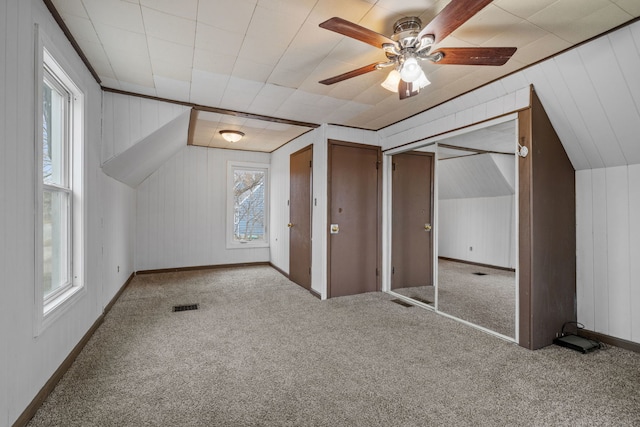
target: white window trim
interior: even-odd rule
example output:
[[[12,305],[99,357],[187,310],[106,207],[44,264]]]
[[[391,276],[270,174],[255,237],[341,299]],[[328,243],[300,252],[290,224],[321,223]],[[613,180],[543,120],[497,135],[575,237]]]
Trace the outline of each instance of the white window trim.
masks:
[[[265,163],[241,162],[228,160],[227,163],[227,211],[226,234],[226,249],[269,248],[269,212],[270,196],[269,191],[270,169],[270,165]],[[265,171],[264,195],[265,199],[264,210],[265,214],[264,223],[264,238],[262,241],[242,242],[235,241],[233,238],[234,212],[234,198],[233,194],[234,174],[234,169],[254,170]]]
[[[84,285],[85,261],[85,239],[84,222],[85,202],[83,196],[85,155],[84,150],[85,130],[84,125],[85,105],[83,92],[60,64],[57,58],[64,58],[51,41],[35,23],[35,71],[34,75],[35,99],[35,171],[36,175],[35,184],[35,236],[34,337],[38,336],[51,324],[71,307],[87,292]],[[71,245],[72,249],[71,266],[71,286],[45,302],[43,294],[43,237],[42,232],[43,212],[42,199],[45,186],[42,175],[42,126],[42,86],[45,64],[72,95],[70,106],[69,148],[72,160],[70,165],[71,193]],[[72,68],[65,64],[67,70]],[[80,81],[78,77],[75,81]]]

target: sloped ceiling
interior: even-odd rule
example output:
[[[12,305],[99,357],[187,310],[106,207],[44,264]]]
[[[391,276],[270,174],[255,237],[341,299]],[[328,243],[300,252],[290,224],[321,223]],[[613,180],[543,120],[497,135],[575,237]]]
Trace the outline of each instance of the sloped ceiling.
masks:
[[[190,115],[190,111],[185,111],[179,116],[142,139],[123,152],[113,157],[101,166],[104,173],[130,186],[135,188],[186,145]]]
[[[640,21],[632,24],[529,68],[513,76],[513,82],[532,83],[575,169],[580,170],[636,164],[640,164]],[[635,2],[640,8],[640,1]]]
[[[445,39],[439,46],[516,46],[518,50],[511,60],[502,67],[447,66],[423,63],[425,72],[432,82],[420,95],[401,101],[392,93],[379,87],[387,72],[378,71],[330,86],[320,85],[318,81],[385,58],[381,50],[318,27],[319,23],[334,16],[341,17],[386,35],[391,34],[393,22],[403,16],[416,15],[427,23],[448,4],[450,0],[158,0],[51,0],[96,71],[104,87],[201,105],[312,123],[332,123],[376,130],[420,112],[629,21],[640,15],[640,3],[636,0],[495,0]],[[606,61],[630,46],[606,46],[592,55]],[[577,85],[585,83],[583,77],[567,83]]]
[[[512,155],[496,155],[487,153],[446,159],[438,162],[438,199],[453,199],[476,198],[506,196],[514,194],[515,166]],[[510,159],[514,167],[510,171],[504,167]],[[496,162],[497,158],[504,157],[505,163],[500,158],[501,168]]]

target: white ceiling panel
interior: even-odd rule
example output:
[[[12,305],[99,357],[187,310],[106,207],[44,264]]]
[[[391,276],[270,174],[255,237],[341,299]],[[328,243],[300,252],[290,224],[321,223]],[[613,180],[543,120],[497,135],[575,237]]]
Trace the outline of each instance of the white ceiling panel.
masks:
[[[556,2],[558,0],[536,0],[535,2],[518,0],[495,0],[491,3],[503,9],[508,12],[527,20],[528,18]]]
[[[168,41],[152,37],[147,37],[147,41],[149,48],[149,56],[153,59],[161,59],[161,60],[177,62],[184,66],[192,66],[194,47]]]
[[[198,21],[196,29],[195,47],[200,50],[210,52],[214,54],[219,54],[237,56],[240,50],[245,34],[232,32],[208,25]],[[216,55],[211,55],[213,59]]]
[[[626,12],[634,16],[638,16],[640,13],[640,3],[636,0],[613,0],[613,2]]]
[[[56,10],[62,15],[63,15],[65,18],[71,16],[89,19],[89,17],[87,13],[81,0],[60,0],[56,2]]]
[[[64,20],[66,25],[75,29],[75,39],[79,42],[101,43],[93,23],[88,17],[81,17],[74,15],[65,15]]]
[[[212,54],[211,52],[199,49],[194,50],[193,68],[199,70],[212,73],[223,74],[230,77],[234,68],[239,59],[235,56],[219,54]]]
[[[172,0],[140,0],[140,4],[148,8],[163,12],[167,14],[195,21],[197,14],[199,0],[182,0],[178,1]]]
[[[81,0],[89,17],[95,23],[101,23],[127,31],[144,34],[145,32],[140,6],[135,4],[119,0]]]
[[[556,90],[559,105],[552,108],[559,117],[553,119],[574,147],[568,149],[575,164],[595,166],[621,164],[637,157],[635,145],[627,142],[637,131],[638,125],[624,126],[637,117],[628,108],[640,109],[638,89],[640,30],[636,24],[616,43],[602,44],[604,51],[562,55],[553,66],[523,72],[519,70],[640,16],[640,2],[633,0],[495,0],[433,47],[517,47],[515,55],[503,66],[469,66],[421,63],[432,84],[415,97],[400,101],[397,94],[379,88],[389,70],[375,71],[327,86],[318,81],[387,59],[382,49],[317,26],[331,17],[340,17],[390,37],[394,22],[402,16],[419,16],[425,25],[450,4],[466,0],[263,0],[149,0],[133,1],[111,0],[52,0],[102,81],[102,86],[183,101],[214,108],[231,108],[283,119],[378,129],[439,105],[513,72],[511,76],[449,105],[466,109],[534,83],[540,86],[542,99],[545,90]],[[482,117],[493,107],[482,106],[461,114]],[[627,95],[617,98],[621,86]]]
[[[174,43],[193,47],[195,42],[196,25],[196,21],[157,11],[149,8],[143,7],[142,9],[145,28],[147,36],[167,41]]]
[[[256,6],[257,0],[198,0],[198,20],[206,24],[225,30],[241,34],[245,34],[251,21]]]
[[[205,105],[209,106],[214,105],[219,105],[222,99],[227,84],[230,78],[228,75],[208,72],[194,69],[192,73],[192,77],[190,99],[191,102],[199,105]]]
[[[157,75],[155,75],[154,80],[157,96],[163,98],[186,102],[189,102],[190,96],[190,92],[191,82],[185,81],[177,80]]]

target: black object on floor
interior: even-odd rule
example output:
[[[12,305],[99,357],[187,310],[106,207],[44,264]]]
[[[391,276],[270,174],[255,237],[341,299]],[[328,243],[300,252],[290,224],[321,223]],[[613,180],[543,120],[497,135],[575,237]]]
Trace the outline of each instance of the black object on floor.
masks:
[[[574,350],[585,354],[600,348],[600,344],[597,342],[575,335],[564,335],[566,336],[558,337],[553,340],[554,344]]]
[[[471,273],[478,276],[482,276],[487,275],[487,273],[479,272],[473,272],[475,273]]]
[[[198,304],[191,304],[187,305],[180,305],[174,306],[172,311],[175,312],[185,311],[192,310],[197,310],[198,308]]]

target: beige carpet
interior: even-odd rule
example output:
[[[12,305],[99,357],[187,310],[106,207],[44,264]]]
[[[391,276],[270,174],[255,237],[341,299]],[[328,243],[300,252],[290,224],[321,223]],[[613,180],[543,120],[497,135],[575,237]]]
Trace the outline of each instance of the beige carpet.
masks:
[[[439,259],[438,265],[438,310],[489,329],[509,337],[515,337],[515,272]],[[478,275],[474,273],[482,273],[485,275]]]
[[[505,426],[522,425],[623,426],[640,425],[640,355],[613,347],[585,355],[555,346],[532,352],[427,310],[394,304],[388,294],[376,293],[320,301],[267,266],[136,276],[81,354],[33,419],[30,426]],[[172,313],[172,305],[198,303],[199,310]]]
[[[515,272],[486,267],[482,267],[444,259],[440,259],[438,263],[438,310],[456,317],[486,328],[511,338],[515,338]],[[396,289],[392,291],[407,297],[430,305],[435,307],[435,288],[431,286],[421,286]],[[485,275],[477,275],[473,273],[482,273]]]

